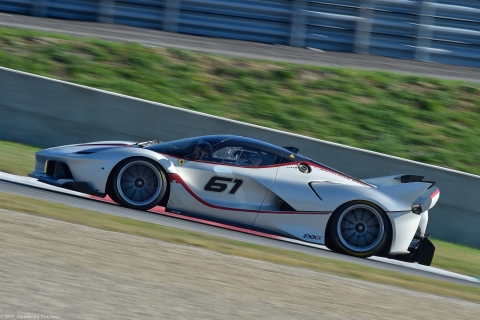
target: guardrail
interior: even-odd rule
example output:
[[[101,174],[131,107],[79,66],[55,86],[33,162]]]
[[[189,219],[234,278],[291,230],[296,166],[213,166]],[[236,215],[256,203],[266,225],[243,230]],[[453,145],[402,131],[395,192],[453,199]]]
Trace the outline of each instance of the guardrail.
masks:
[[[289,145],[299,147],[301,153],[360,179],[397,174],[413,174],[425,176],[427,180],[435,180],[442,193],[439,202],[430,213],[430,222],[428,231],[436,238],[480,248],[480,198],[477,193],[480,188],[480,176],[473,175],[429,165],[294,134],[252,125],[161,104],[29,74],[0,67],[0,140],[9,140],[44,147],[103,140],[117,140],[144,141],[155,139],[167,141],[191,136],[224,133],[246,135],[281,145]]]
[[[47,17],[122,24],[139,27],[206,36],[218,37],[336,51],[350,52],[462,65],[480,67],[480,1],[474,0],[321,0],[317,1],[297,0],[96,0],[0,0],[0,11]]]

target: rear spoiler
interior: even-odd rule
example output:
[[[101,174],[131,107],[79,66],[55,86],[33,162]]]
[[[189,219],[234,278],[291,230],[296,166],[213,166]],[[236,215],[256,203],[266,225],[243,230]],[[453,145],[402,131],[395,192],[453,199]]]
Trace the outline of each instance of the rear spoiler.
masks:
[[[393,178],[396,180],[400,180],[401,183],[403,183],[420,182],[431,183],[431,185],[429,189],[435,185],[437,183],[434,181],[425,181],[423,180],[424,176],[412,175],[403,175]]]

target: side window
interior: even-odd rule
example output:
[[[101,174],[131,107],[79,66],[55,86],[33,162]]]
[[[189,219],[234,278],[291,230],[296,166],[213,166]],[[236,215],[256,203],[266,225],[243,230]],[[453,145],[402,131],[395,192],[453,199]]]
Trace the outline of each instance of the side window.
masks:
[[[252,148],[243,147],[235,146],[228,146],[213,152],[212,157],[214,162],[237,165],[240,166],[266,166],[275,164],[276,155]]]

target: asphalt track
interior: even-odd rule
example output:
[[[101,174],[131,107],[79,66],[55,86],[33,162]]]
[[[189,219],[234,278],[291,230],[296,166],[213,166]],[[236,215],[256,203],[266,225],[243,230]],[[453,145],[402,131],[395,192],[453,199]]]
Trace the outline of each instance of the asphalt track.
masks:
[[[174,33],[170,33],[157,30],[132,27],[121,25],[43,18],[3,13],[0,13],[0,26],[24,29],[56,32],[76,36],[92,37],[115,41],[141,43],[149,46],[181,48],[201,52],[207,52],[231,56],[280,61],[292,63],[325,66],[346,67],[359,69],[389,71],[404,74],[429,76],[439,78],[459,80],[474,82],[480,82],[480,69],[476,68],[426,62],[389,58],[377,56],[338,52],[325,52],[321,50],[291,47],[280,45],[259,43],[217,38],[205,37]]]
[[[412,264],[379,257],[364,259],[333,253],[323,246],[316,245],[281,237],[262,235],[257,235],[253,232],[245,232],[224,228],[218,224],[209,224],[205,221],[198,222],[198,220],[167,213],[162,210],[155,210],[155,212],[146,212],[129,209],[110,203],[91,198],[87,195],[42,184],[31,178],[12,175],[0,172],[0,192],[14,194],[63,204],[84,209],[171,227],[204,233],[216,236],[255,244],[296,251],[321,257],[355,263],[386,270],[394,271],[436,279],[448,281],[471,286],[480,287],[480,281],[475,278],[466,276],[432,267],[428,267],[416,264]]]

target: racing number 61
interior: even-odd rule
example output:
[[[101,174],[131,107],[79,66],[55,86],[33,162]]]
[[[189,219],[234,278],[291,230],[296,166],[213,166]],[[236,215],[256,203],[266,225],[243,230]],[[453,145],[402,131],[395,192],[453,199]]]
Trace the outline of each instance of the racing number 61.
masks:
[[[212,177],[206,185],[205,184],[204,190],[216,192],[222,192],[226,190],[228,186],[226,183],[222,183],[218,181],[230,182],[233,182],[234,184],[233,188],[229,191],[229,194],[235,194],[238,189],[242,185],[243,181],[239,179],[235,179],[220,177]]]

